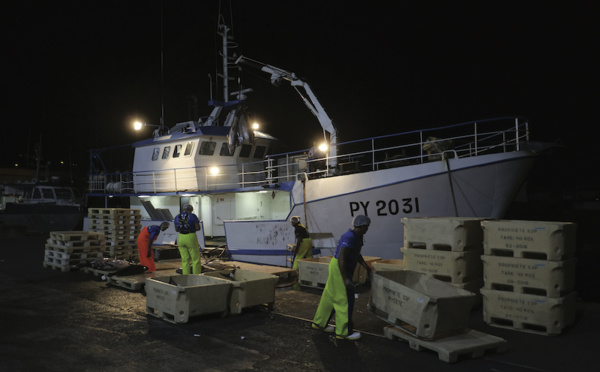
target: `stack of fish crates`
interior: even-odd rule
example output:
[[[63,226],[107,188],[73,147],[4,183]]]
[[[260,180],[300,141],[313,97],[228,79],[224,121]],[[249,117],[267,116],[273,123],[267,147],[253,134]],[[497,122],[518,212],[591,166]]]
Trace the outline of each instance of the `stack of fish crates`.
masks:
[[[481,259],[483,251],[483,231],[481,227],[481,219],[473,218],[435,217],[437,218],[402,218],[401,222],[404,226],[404,245],[402,249],[404,269],[425,274],[459,288],[478,294],[480,289],[483,285],[483,265]]]
[[[83,231],[58,231],[54,232],[50,232],[50,236],[45,245],[45,250],[43,266],[64,272],[68,272],[74,267],[94,260],[102,257],[106,247],[106,242],[104,234],[95,232]]]
[[[482,258],[484,265],[484,288],[482,288],[484,321],[493,326],[544,335],[556,335],[562,333],[565,327],[573,323],[575,319],[576,294],[574,290],[576,261],[575,257],[577,224],[566,222],[521,221],[513,220],[487,220],[482,222],[484,233],[484,254]]]
[[[110,208],[88,208],[89,227],[90,231],[101,232],[105,234],[106,238],[106,250],[103,257],[127,260],[137,259],[138,255],[137,250],[137,238],[142,228],[140,211],[136,209]]]

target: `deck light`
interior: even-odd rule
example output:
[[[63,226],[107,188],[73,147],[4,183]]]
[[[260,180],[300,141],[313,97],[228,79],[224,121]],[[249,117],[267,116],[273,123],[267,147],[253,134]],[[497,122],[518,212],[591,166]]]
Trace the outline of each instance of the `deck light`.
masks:
[[[328,151],[328,147],[327,143],[323,143],[319,145],[318,148],[321,152],[326,153]]]
[[[170,130],[163,124],[157,125],[144,123],[138,120],[134,122],[134,129],[136,130],[140,130],[145,126],[158,128],[153,132],[154,137],[158,137],[165,134],[170,134]],[[161,121],[162,123],[162,118]]]
[[[218,175],[220,171],[218,167],[211,167],[210,170],[210,174],[214,176]]]
[[[252,125],[252,130],[258,130],[260,126],[258,122],[254,122]]]

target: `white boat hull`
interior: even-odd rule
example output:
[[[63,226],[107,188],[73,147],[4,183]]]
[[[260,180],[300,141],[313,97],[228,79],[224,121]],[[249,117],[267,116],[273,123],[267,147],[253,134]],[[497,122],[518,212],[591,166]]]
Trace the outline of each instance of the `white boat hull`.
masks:
[[[373,221],[365,239],[363,255],[387,259],[402,258],[403,232],[402,217],[465,217],[502,218],[536,159],[531,152],[521,151],[511,153],[495,154],[463,159],[453,159],[397,168],[350,175],[295,182],[292,195],[293,205],[290,215],[298,215],[305,221],[310,232],[325,239],[315,239],[315,247],[321,249],[321,255],[333,255],[336,240],[350,227],[353,216],[360,214],[368,215]],[[235,260],[282,266],[286,265],[286,245],[294,242],[293,228],[285,221],[224,221],[228,248]]]

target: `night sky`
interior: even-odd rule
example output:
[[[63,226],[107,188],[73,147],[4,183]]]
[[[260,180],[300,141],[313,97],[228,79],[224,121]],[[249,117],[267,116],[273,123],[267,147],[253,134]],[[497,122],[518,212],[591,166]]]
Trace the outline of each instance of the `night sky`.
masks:
[[[233,16],[233,35],[240,46],[238,53],[292,72],[308,81],[337,128],[342,141],[493,117],[517,115],[530,119],[533,139],[564,143],[561,157],[568,160],[555,165],[557,172],[575,172],[572,161],[586,157],[598,164],[594,135],[598,71],[592,60],[598,46],[597,20],[590,8],[563,2],[441,2],[232,0],[220,4],[227,19]],[[208,115],[209,73],[214,77],[217,64],[216,26],[219,4],[217,0],[191,1],[163,1],[161,33],[161,2],[136,0],[25,2],[3,7],[3,49],[4,125],[2,167],[22,161],[42,138],[43,155],[55,165],[71,160],[81,172],[87,172],[88,149],[125,144],[151,136],[151,131],[133,133],[131,123],[135,117],[158,125],[163,101],[166,125]],[[290,85],[271,86],[260,72],[244,75],[255,92],[251,97],[253,115],[263,123],[263,129],[284,141],[292,150],[307,148],[323,131]],[[161,34],[164,66],[161,79]]]

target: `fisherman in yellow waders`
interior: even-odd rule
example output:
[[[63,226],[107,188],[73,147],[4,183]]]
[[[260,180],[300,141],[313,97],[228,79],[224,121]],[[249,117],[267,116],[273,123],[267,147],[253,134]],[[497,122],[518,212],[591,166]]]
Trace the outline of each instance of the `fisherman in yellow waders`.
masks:
[[[293,261],[292,268],[295,270],[299,270],[299,265],[298,261],[305,258],[312,258],[312,240],[307,229],[300,221],[300,216],[293,216],[291,219],[291,224],[295,229],[295,233],[296,243],[293,252]],[[300,285],[297,283],[292,287],[296,290],[300,290]]]
[[[193,212],[193,207],[187,203],[183,209],[182,213],[178,214],[174,219],[174,223],[176,231],[179,232],[178,239],[178,248],[181,256],[182,270],[182,274],[186,275],[190,274],[190,260],[192,265],[191,273],[196,274],[201,274],[200,249],[197,237],[196,232],[200,230],[200,222],[198,218]]]
[[[298,261],[305,258],[312,258],[312,240],[307,229],[300,221],[300,217],[296,216],[291,218],[291,224],[295,229],[295,233],[296,243],[293,253],[294,251],[293,269],[298,270]]]
[[[363,243],[363,236],[367,231],[370,225],[370,217],[359,215],[353,219],[353,228],[342,235],[338,243],[335,254],[328,267],[328,278],[317,310],[313,320],[312,328],[322,330],[326,332],[335,332],[338,339],[359,340],[362,334],[353,330],[352,315],[355,297],[355,284],[351,281],[357,264],[359,263],[365,267],[370,277],[371,271],[361,254]],[[335,328],[327,324],[335,312]]]

